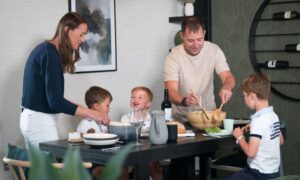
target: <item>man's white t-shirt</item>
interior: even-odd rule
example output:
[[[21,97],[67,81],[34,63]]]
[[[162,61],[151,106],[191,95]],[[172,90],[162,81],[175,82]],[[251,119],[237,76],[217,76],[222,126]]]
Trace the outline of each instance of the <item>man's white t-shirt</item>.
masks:
[[[189,55],[185,50],[183,44],[174,47],[170,53],[167,57],[165,62],[164,73],[164,81],[177,81],[179,84],[179,91],[180,95],[185,96],[191,93],[191,88],[197,96],[201,95],[201,99],[203,107],[207,110],[215,110],[216,108],[214,93],[214,88],[213,84],[214,76],[214,71],[218,74],[222,72],[230,70],[223,52],[218,45],[205,40],[203,47],[198,55],[194,56]],[[172,113],[175,117],[177,116],[186,117],[186,113],[190,110],[186,107],[173,105],[172,108]]]

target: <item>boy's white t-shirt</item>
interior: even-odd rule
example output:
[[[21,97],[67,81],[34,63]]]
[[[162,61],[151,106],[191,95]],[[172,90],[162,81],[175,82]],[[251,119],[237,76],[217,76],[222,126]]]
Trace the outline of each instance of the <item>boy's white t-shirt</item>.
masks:
[[[274,112],[273,107],[269,107],[260,110],[255,113],[251,118],[252,120],[250,126],[250,133],[249,137],[251,138],[255,137],[256,138],[260,138],[260,142],[257,154],[254,158],[248,158],[247,162],[249,166],[253,169],[259,170],[259,172],[268,174],[272,173],[276,173],[279,171],[280,161],[280,123],[278,117]]]
[[[84,119],[82,120],[81,120],[77,127],[77,132],[86,133],[87,133],[88,130],[92,128],[95,130],[95,133],[106,133],[108,132],[107,128],[108,127],[101,124],[97,124],[96,121],[95,121],[91,119]]]
[[[146,113],[146,117],[144,121],[144,123],[141,130],[143,131],[141,132],[148,132],[150,128],[150,125],[151,119],[150,115],[147,111]],[[121,119],[121,122],[125,123],[129,123],[130,119],[130,113],[123,115]]]

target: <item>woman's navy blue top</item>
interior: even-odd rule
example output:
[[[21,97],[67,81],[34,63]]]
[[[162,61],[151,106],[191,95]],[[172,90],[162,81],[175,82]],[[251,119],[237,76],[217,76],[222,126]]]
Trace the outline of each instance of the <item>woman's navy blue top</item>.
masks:
[[[22,106],[29,109],[40,112],[53,114],[56,113],[63,113],[71,115],[74,115],[78,106],[70,102],[64,98],[64,79],[61,58],[56,49],[54,45],[46,41],[37,46],[31,53],[27,61],[24,72],[23,83],[23,87]]]

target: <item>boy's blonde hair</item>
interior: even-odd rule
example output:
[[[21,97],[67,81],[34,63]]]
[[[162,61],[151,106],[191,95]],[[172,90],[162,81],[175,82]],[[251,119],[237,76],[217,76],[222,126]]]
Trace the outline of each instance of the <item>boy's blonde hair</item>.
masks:
[[[265,74],[261,73],[256,73],[258,74],[252,74],[250,75],[243,81],[242,86],[242,90],[247,94],[249,94],[251,92],[255,93],[258,99],[264,100],[268,100],[269,99],[271,86],[269,78]]]
[[[131,91],[131,95],[132,94],[136,91],[140,90],[145,92],[147,94],[148,98],[148,99],[151,103],[153,99],[153,94],[151,90],[149,88],[142,86],[136,86],[138,87],[134,87]]]
[[[107,92],[107,90],[97,86],[92,86],[86,91],[85,96],[85,101],[88,108],[91,108],[93,104],[97,103],[101,103],[107,98],[109,98],[111,102],[113,100],[112,96],[108,90]]]

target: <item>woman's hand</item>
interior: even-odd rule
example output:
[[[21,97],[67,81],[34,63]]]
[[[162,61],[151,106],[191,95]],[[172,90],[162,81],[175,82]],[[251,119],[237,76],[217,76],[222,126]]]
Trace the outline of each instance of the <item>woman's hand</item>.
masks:
[[[101,114],[100,117],[100,123],[106,126],[109,125],[110,121],[110,119],[108,115],[109,114],[103,113],[99,113]]]
[[[75,113],[75,115],[79,116],[82,120],[83,119],[87,118],[92,119],[99,123],[104,125],[108,125],[110,122],[110,120],[107,113],[102,113],[92,109],[89,109],[79,105]]]

